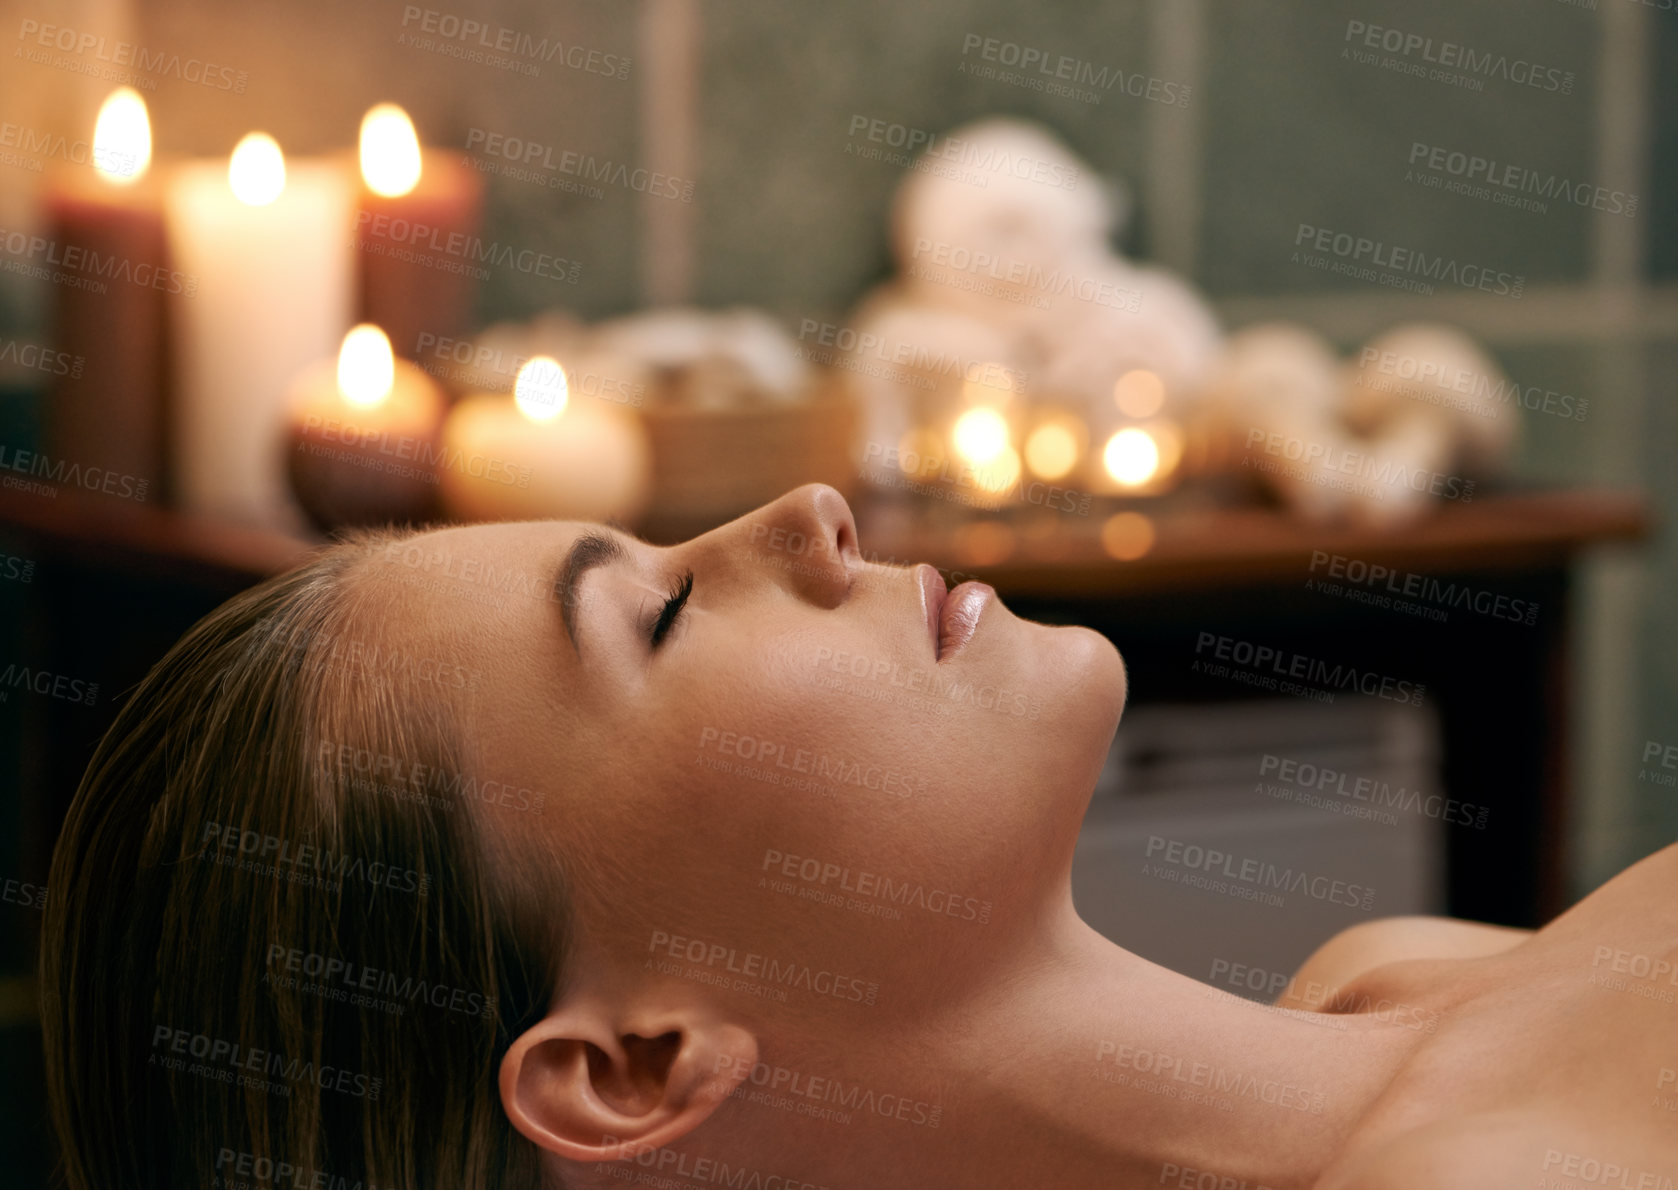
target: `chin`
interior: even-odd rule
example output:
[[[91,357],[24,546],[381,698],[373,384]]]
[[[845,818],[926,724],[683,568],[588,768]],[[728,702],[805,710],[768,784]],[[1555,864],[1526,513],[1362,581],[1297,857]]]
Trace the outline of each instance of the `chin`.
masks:
[[[1032,623],[1039,638],[1039,651],[1046,664],[1042,667],[1055,692],[1055,701],[1064,704],[1067,712],[1076,716],[1089,715],[1094,723],[1107,723],[1106,737],[1100,744],[1104,750],[1117,726],[1128,694],[1127,676],[1123,660],[1116,646],[1099,632],[1083,626],[1048,626]]]
[[[1107,756],[1127,698],[1127,677],[1122,657],[1111,641],[1092,629],[1073,626],[1045,626],[1032,623],[1031,628],[1031,686],[1033,700],[1041,705],[1041,715],[1033,725],[1044,747],[1054,754],[1059,775],[1086,795],[1092,790]]]
[[[1082,627],[1069,627],[1057,630],[1067,635],[1066,654],[1067,685],[1076,700],[1081,703],[1082,716],[1088,719],[1091,743],[1103,761],[1122,716],[1128,695],[1128,679],[1122,655],[1111,641],[1096,631]]]
[[[1018,898],[1042,910],[1047,898],[1056,905],[1071,906],[1070,873],[1079,834],[1127,698],[1125,668],[1117,648],[1102,635],[1087,628],[1042,625],[1022,620],[1015,675],[1039,715],[1007,732],[1014,754],[996,759],[1012,795],[987,811],[1007,849],[988,857],[984,867],[1018,882]]]

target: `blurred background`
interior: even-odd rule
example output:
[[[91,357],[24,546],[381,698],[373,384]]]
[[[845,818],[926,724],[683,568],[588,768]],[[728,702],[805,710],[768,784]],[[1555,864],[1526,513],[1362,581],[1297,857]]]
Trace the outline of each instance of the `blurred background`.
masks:
[[[1088,920],[1138,953],[1238,993],[1266,999],[1317,942],[1372,913],[1441,912],[1523,926],[1541,922],[1678,832],[1678,557],[1667,528],[1678,508],[1678,8],[1655,0],[1446,0],[862,3],[829,8],[760,3],[311,0],[4,0],[0,111],[0,936],[5,1165],[27,1186],[47,1177],[32,969],[53,837],[92,746],[132,685],[194,619],[345,524],[541,516],[615,517],[660,541],[704,530],[810,479],[851,497],[868,555],[990,581],[1021,615],[1099,626],[1127,656],[1132,700],[1081,840],[1074,892]],[[765,565],[797,565],[799,543],[767,543]]]

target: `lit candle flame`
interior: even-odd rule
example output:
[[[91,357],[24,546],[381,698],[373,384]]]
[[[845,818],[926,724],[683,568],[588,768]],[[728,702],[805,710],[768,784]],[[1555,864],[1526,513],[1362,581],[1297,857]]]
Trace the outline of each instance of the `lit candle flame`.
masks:
[[[1103,461],[1108,474],[1119,484],[1128,487],[1139,487],[1151,481],[1160,469],[1160,447],[1146,430],[1136,427],[1128,427],[1117,432],[1108,440],[1103,452]]]
[[[361,324],[349,331],[343,340],[338,359],[337,372],[338,389],[345,401],[356,408],[368,409],[378,406],[388,397],[394,385],[395,369],[393,352],[388,338],[380,328],[372,324]]]
[[[101,177],[117,185],[129,185],[138,181],[148,170],[152,154],[152,140],[148,112],[143,98],[131,87],[119,87],[106,98],[99,111],[93,136],[92,157],[94,168]]]
[[[1025,447],[1025,461],[1033,473],[1043,479],[1051,481],[1061,479],[1071,472],[1077,463],[1080,452],[1081,426],[1069,419],[1056,419],[1038,425],[1028,437]]]
[[[285,189],[286,171],[283,153],[274,138],[265,133],[253,132],[245,136],[235,148],[229,162],[229,184],[235,196],[249,206],[265,206],[276,200]]]
[[[967,410],[956,420],[952,433],[952,444],[956,453],[967,462],[977,466],[982,466],[1000,458],[1009,448],[1009,429],[1006,420],[994,409],[982,406]]]
[[[975,468],[973,477],[978,488],[987,494],[996,495],[1008,492],[1018,482],[1022,468],[1019,453],[1006,443],[1000,452],[985,464]]]
[[[362,175],[367,188],[384,197],[399,197],[412,191],[420,180],[422,169],[421,148],[414,125],[405,111],[395,104],[383,103],[371,108],[364,117],[360,129],[359,150]]]
[[[515,404],[525,416],[535,422],[547,422],[558,418],[564,411],[568,402],[568,380],[564,370],[557,360],[547,356],[534,356],[519,369],[514,386]]]

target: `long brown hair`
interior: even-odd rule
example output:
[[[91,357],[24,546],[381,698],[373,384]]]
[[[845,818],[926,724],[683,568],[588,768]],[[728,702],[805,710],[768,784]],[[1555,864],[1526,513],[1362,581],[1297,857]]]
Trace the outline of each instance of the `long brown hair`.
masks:
[[[240,595],[194,626],[134,691],[96,752],[70,808],[51,868],[40,979],[50,1101],[71,1189],[308,1186],[525,1190],[542,1185],[537,1149],[513,1130],[500,1106],[496,1072],[510,1041],[544,1014],[565,972],[568,897],[555,865],[522,863],[504,850],[463,790],[470,763],[446,691],[400,668],[362,662],[380,649],[379,595],[360,564],[398,535],[380,532],[328,548],[306,564]],[[374,766],[340,763],[345,756],[380,757]],[[359,633],[366,650],[344,650],[342,640]]]

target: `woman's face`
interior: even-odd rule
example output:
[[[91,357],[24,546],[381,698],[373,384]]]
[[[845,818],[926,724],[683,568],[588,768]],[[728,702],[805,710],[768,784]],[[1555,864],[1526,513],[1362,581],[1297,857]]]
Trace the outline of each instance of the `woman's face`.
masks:
[[[575,877],[583,972],[596,982],[678,980],[792,1011],[913,1004],[932,990],[982,976],[982,959],[1064,904],[1076,831],[1125,700],[1124,667],[1111,643],[1086,628],[1040,626],[1017,618],[985,590],[956,589],[940,642],[933,624],[943,585],[929,567],[901,568],[864,562],[850,508],[833,488],[811,485],[685,544],[659,548],[603,527],[559,521],[442,529],[391,548],[376,564],[377,582],[395,598],[386,626],[397,647],[459,663],[471,679],[457,684],[478,779],[539,795],[482,801],[506,839],[546,846]]]

